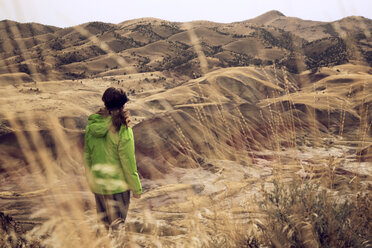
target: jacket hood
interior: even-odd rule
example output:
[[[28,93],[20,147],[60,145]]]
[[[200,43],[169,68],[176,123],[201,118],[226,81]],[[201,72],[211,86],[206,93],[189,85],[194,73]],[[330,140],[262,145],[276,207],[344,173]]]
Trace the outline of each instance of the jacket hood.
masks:
[[[88,119],[88,123],[89,129],[92,135],[96,137],[103,137],[107,134],[109,126],[110,120],[111,122],[111,118],[110,116],[105,118],[102,116],[98,114],[91,114]]]

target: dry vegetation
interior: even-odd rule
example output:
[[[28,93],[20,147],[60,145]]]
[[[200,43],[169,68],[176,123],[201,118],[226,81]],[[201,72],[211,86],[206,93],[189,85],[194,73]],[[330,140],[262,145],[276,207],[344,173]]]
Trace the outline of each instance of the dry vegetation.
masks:
[[[229,24],[218,24],[209,22],[173,23],[155,19],[132,20],[115,25],[95,22],[65,29],[33,24],[19,24],[8,21],[0,21],[1,43],[0,85],[3,96],[0,102],[0,246],[10,247],[372,247],[372,140],[371,133],[372,111],[372,80],[370,62],[371,20],[358,17],[349,17],[333,23],[312,22],[286,17],[274,11],[248,21]],[[129,107],[136,143],[136,156],[144,190],[143,198],[132,200],[126,224],[118,233],[108,233],[97,223],[93,197],[87,188],[82,161],[82,138],[87,116],[98,109],[102,92],[109,86],[123,87],[130,95]]]

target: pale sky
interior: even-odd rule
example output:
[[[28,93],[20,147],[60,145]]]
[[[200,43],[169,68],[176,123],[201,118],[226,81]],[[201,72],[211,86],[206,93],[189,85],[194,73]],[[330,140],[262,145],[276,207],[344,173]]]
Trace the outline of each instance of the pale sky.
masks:
[[[278,10],[287,16],[291,16],[309,20],[326,21],[332,21],[340,19],[347,16],[355,15],[362,16],[372,19],[372,0],[0,0],[0,20],[7,19],[22,22],[34,22],[62,27],[72,26],[92,21],[100,21],[114,23],[118,23],[132,19],[146,17],[153,17],[171,21],[178,21],[183,22],[197,20],[206,20],[225,23],[246,20],[257,16],[271,10]]]

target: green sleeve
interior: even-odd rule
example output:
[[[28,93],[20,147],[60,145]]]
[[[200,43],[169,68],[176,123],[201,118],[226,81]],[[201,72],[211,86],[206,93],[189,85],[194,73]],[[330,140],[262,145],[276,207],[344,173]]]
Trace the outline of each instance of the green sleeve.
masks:
[[[118,147],[118,151],[120,159],[121,164],[128,184],[130,189],[136,194],[142,194],[142,188],[137,171],[136,161],[135,156],[135,150],[133,132],[131,128],[127,128],[121,135]]]
[[[89,169],[91,166],[91,159],[90,150],[88,144],[88,138],[89,140],[88,136],[89,136],[88,134],[89,130],[87,126],[85,133],[84,140],[84,161],[85,167],[86,165]]]
[[[92,165],[91,154],[90,149],[88,144],[89,142],[89,130],[87,126],[84,138],[84,153],[83,157],[85,170],[85,174],[89,185],[92,185],[92,176],[90,170],[90,169]]]

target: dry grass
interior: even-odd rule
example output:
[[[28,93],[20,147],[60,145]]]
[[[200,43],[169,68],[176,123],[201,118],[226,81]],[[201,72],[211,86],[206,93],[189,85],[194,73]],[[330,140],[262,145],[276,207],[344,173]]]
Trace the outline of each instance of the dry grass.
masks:
[[[371,227],[371,196],[367,193],[359,193],[356,195],[339,195],[322,187],[318,184],[311,182],[299,182],[293,181],[287,184],[276,181],[274,181],[274,186],[272,190],[263,189],[264,196],[261,202],[261,207],[267,215],[263,231],[265,239],[267,245],[286,247],[366,247],[372,246]]]

